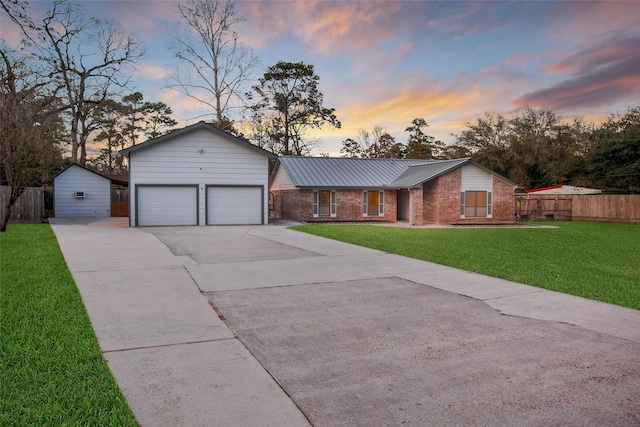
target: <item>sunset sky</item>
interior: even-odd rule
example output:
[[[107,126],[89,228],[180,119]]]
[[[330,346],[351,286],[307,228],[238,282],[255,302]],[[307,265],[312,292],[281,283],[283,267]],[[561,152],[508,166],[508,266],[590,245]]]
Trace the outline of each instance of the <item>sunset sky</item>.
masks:
[[[415,117],[425,118],[429,124],[428,133],[447,142],[453,142],[452,133],[460,132],[466,123],[491,110],[509,115],[525,106],[548,107],[570,119],[578,115],[590,121],[600,121],[612,113],[640,103],[640,2],[532,1],[445,1],[265,1],[236,1],[239,14],[247,20],[236,27],[243,42],[251,47],[262,63],[255,71],[256,77],[280,60],[314,64],[326,106],[335,108],[343,127],[338,130],[324,129],[317,134],[323,141],[314,154],[327,153],[338,156],[343,139],[357,136],[359,130],[382,125],[400,142],[406,142],[407,134],[404,130]],[[202,119],[208,112],[166,86],[175,60],[168,48],[172,35],[184,30],[174,1],[97,1],[82,1],[87,13],[114,21],[145,45],[145,55],[138,63],[134,87],[150,101],[160,100],[172,107],[181,127]],[[3,14],[0,31],[5,40],[12,40],[12,28]],[[30,2],[33,8],[46,7],[47,2]]]

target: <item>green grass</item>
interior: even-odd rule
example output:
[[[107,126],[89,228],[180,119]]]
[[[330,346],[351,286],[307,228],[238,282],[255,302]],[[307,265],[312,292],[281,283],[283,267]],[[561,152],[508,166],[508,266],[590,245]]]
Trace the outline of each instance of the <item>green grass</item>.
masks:
[[[67,268],[51,228],[45,224],[9,224],[8,231],[0,234],[1,325],[0,358],[0,426],[137,426],[136,421],[109,369],[100,350],[77,288]]]
[[[380,250],[543,288],[632,308],[640,311],[640,225],[593,222],[553,222],[559,228],[462,228],[428,229],[389,227],[369,225],[305,225],[292,227],[297,230]]]

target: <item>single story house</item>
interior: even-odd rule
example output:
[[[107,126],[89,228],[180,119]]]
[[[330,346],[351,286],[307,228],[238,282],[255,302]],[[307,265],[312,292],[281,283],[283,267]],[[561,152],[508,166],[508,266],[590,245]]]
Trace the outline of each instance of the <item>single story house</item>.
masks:
[[[64,169],[54,177],[54,205],[55,217],[59,218],[80,217],[91,217],[98,218],[111,216],[111,179],[77,164],[71,164]]]
[[[204,122],[195,124],[120,151],[129,158],[130,226],[195,225],[251,224],[267,224],[269,213],[268,193],[269,159],[276,159],[275,155],[267,151]]]
[[[274,197],[272,208],[276,217],[306,222],[351,221],[407,222],[413,225],[421,225],[430,223],[457,224],[514,223],[514,195],[516,184],[468,158],[449,160],[374,159],[283,156],[279,158],[270,178],[269,188]]]

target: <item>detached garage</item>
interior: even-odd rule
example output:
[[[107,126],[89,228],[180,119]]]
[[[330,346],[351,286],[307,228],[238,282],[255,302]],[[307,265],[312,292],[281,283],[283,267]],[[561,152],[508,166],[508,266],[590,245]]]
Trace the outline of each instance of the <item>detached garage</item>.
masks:
[[[129,181],[132,196],[130,200],[130,226],[267,224],[268,220],[268,171],[270,158],[277,158],[274,154],[203,122],[201,122],[121,151],[123,155],[128,156],[130,172]]]
[[[54,177],[54,202],[55,218],[61,218],[82,217],[103,218],[111,216],[111,179],[77,164],[71,164]]]

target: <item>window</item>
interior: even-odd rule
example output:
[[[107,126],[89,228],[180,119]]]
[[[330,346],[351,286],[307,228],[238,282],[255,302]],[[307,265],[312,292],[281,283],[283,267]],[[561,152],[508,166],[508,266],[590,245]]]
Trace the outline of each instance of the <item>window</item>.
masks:
[[[336,198],[335,191],[329,190],[314,190],[313,195],[313,217],[336,217]]]
[[[465,217],[486,217],[491,216],[491,192],[483,191],[468,191],[461,193],[461,215]]]
[[[384,191],[363,191],[363,216],[380,216],[384,215]]]

